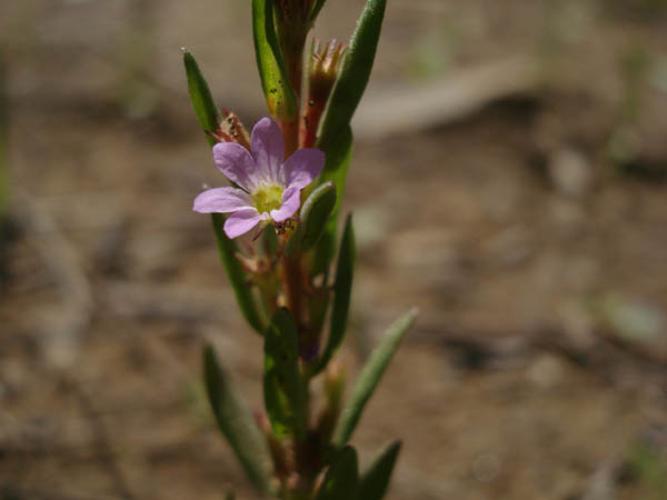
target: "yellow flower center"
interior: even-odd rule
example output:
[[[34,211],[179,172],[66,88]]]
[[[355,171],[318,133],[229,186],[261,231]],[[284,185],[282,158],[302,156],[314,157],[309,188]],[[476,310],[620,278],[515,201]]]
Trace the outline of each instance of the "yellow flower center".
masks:
[[[278,184],[266,184],[261,186],[255,191],[253,192],[252,197],[255,207],[259,213],[263,213],[280,208],[282,204],[282,198],[284,187]]]

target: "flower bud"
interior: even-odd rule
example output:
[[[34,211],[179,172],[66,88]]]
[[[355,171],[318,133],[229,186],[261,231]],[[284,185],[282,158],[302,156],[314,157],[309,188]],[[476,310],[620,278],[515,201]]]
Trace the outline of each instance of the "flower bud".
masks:
[[[319,40],[313,41],[308,77],[308,93],[307,106],[304,112],[301,142],[301,147],[311,147],[315,142],[319,122],[339,73],[340,65],[346,50],[346,45],[334,39],[323,46]]]
[[[315,101],[325,103],[329,96],[338,75],[339,66],[346,49],[345,45],[335,39],[331,39],[326,45],[322,45],[318,39],[314,41],[311,58],[311,63],[309,73],[309,97]]]

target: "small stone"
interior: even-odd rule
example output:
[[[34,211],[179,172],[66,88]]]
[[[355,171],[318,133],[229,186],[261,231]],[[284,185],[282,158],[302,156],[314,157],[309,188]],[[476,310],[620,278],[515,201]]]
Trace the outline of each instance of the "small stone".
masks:
[[[563,362],[558,358],[551,354],[544,354],[536,358],[528,368],[527,374],[527,378],[540,389],[551,389],[557,386],[563,380]]]
[[[570,148],[560,148],[550,159],[548,167],[548,171],[550,178],[558,192],[565,196],[573,198],[580,198],[589,193],[593,184],[593,171],[589,163],[582,153]]]

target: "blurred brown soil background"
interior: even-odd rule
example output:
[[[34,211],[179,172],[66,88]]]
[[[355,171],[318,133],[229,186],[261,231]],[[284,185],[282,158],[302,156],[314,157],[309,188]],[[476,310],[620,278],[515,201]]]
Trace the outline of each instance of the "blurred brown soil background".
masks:
[[[347,208],[354,211],[361,252],[354,294],[353,328],[343,358],[351,380],[384,327],[411,305],[420,307],[421,317],[395,360],[354,438],[365,463],[387,441],[399,437],[405,442],[390,499],[658,500],[667,498],[667,5],[664,0],[391,0],[373,79],[357,121],[357,143],[348,185]],[[198,59],[220,104],[237,111],[249,125],[265,113],[251,46],[249,3],[231,0],[4,0],[0,6],[0,41],[9,72],[8,87],[13,236],[0,297],[0,500],[219,499],[227,489],[252,497],[228,447],[216,433],[199,382],[202,339],[212,340],[255,409],[261,404],[261,343],[241,321],[217,258],[208,218],[191,212],[191,201],[203,184],[221,183],[186,98],[180,48],[186,45]],[[316,32],[321,38],[350,36],[363,0],[329,0]]]

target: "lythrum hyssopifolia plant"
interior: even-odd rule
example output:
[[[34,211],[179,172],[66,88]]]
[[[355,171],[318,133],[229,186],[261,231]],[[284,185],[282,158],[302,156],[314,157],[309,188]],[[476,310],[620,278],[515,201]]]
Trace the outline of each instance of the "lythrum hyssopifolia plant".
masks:
[[[385,495],[401,443],[391,443],[360,473],[356,452],[349,442],[364,409],[415,315],[412,310],[390,327],[362,369],[348,399],[343,402],[344,382],[341,368],[334,358],[346,334],[355,262],[355,240],[351,215],[345,218],[338,239],[341,204],[351,154],[352,136],[350,121],[366,87],[377,48],[386,0],[368,0],[349,43],[309,41],[310,32],[326,0],[251,0],[256,59],[270,116],[260,119],[249,132],[235,113],[217,109],[207,84],[192,54],[185,51],[184,60],[190,96],[198,119],[210,143],[215,166],[228,181],[228,185],[205,190],[195,197],[194,210],[211,216],[219,254],[243,316],[264,341],[264,410],[253,418],[211,346],[204,347],[204,374],[207,393],[218,427],[231,446],[258,495],[297,500],[377,500]]]

